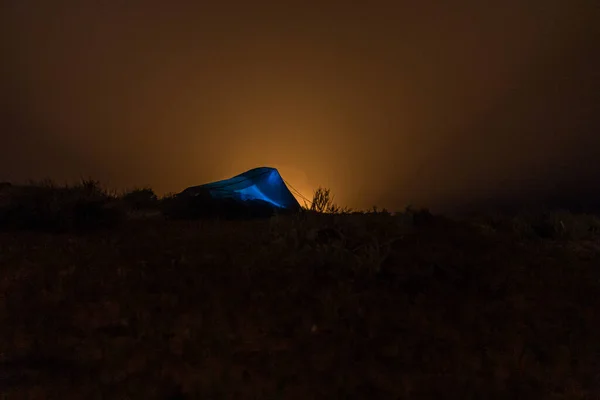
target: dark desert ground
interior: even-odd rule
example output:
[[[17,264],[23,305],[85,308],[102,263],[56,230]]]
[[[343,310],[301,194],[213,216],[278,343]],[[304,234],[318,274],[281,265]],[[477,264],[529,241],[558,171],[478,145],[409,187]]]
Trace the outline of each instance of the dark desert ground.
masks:
[[[66,189],[47,186],[4,197],[0,241],[1,320],[0,329],[0,377],[4,399],[80,398],[149,399],[289,399],[330,398],[367,399],[459,398],[596,399],[600,391],[600,314],[600,218],[594,215],[542,210],[502,216],[493,214],[452,219],[412,209],[393,214],[377,210],[359,213],[305,211],[299,214],[249,220],[169,219],[168,199],[157,200],[147,188],[129,196],[107,196],[91,182]]]

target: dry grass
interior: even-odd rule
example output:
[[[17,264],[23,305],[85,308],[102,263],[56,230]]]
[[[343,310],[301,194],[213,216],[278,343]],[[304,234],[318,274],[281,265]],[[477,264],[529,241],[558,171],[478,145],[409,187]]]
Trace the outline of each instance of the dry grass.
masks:
[[[594,399],[600,394],[600,296],[600,235],[591,228],[575,239],[564,234],[550,238],[523,234],[522,225],[495,221],[453,222],[439,217],[414,224],[413,215],[305,215],[301,217],[284,217],[247,222],[135,220],[114,229],[81,235],[22,232],[0,232],[0,380],[6,398],[225,399],[336,399],[503,398]]]

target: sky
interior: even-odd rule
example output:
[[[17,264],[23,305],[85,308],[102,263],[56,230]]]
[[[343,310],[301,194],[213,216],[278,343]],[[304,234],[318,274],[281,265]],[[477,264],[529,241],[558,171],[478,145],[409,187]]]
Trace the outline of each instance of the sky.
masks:
[[[330,187],[340,204],[362,209],[376,205],[396,211],[411,203],[442,211],[488,202],[532,200],[558,195],[600,198],[600,61],[600,3],[596,0],[490,0],[354,2],[244,1],[207,2],[140,0],[113,2],[85,0],[0,0],[2,76],[0,80],[0,181],[51,178],[59,182],[91,177],[119,189],[150,185],[159,193],[182,191],[186,187],[229,177],[258,166],[274,166],[289,183],[309,198],[317,186]]]

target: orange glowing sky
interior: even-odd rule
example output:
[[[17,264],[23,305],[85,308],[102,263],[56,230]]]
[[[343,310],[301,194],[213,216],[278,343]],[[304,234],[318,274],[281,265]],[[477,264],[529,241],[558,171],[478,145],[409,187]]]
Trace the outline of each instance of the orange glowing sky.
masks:
[[[308,196],[319,184],[331,188],[340,203],[359,208],[377,205],[397,210],[410,202],[441,208],[486,197],[543,192],[574,184],[595,185],[600,163],[598,46],[600,11],[597,0],[414,1],[339,3],[278,2],[170,2],[151,0],[126,2],[5,0],[0,21],[3,27],[2,117],[4,146],[0,149],[0,181],[50,177],[61,181],[90,175],[117,188],[149,184],[160,193],[227,177],[261,165],[278,167],[283,177]]]

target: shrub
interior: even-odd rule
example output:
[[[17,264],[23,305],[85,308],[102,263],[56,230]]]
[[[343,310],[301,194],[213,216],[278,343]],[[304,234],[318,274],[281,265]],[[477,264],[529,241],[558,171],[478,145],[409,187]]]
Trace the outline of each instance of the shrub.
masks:
[[[150,187],[144,187],[142,188],[136,188],[126,193],[122,197],[122,199],[126,205],[130,208],[134,210],[146,210],[158,207],[158,197]]]
[[[310,210],[315,211],[321,213],[329,213],[327,212],[337,211],[337,207],[334,202],[334,197],[331,193],[330,189],[320,187],[314,192]]]
[[[341,207],[334,202],[334,195],[331,194],[331,190],[329,188],[325,188],[319,187],[315,192],[309,210],[319,213],[341,214],[339,213],[347,214],[352,212],[353,210],[347,207]]]
[[[22,187],[12,193],[9,198],[5,200],[0,208],[0,229],[22,229],[61,232],[73,230],[85,230],[114,227],[122,220],[122,211],[116,207],[111,206],[112,198],[102,189],[97,181],[89,180],[82,180],[78,185],[59,187],[50,181],[45,181],[40,184],[34,184]]]

